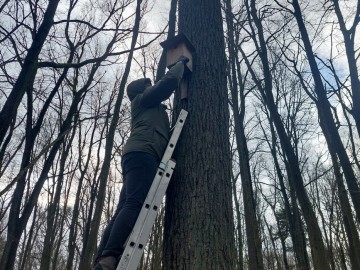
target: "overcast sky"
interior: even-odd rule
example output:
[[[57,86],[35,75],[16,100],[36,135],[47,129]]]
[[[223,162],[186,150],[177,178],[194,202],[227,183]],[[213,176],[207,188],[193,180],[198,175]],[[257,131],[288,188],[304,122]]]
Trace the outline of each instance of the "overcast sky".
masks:
[[[171,0],[153,0],[151,4],[153,4],[153,7],[149,14],[146,15],[145,20],[150,30],[154,31],[158,31],[158,30],[163,28],[166,24],[168,19]]]

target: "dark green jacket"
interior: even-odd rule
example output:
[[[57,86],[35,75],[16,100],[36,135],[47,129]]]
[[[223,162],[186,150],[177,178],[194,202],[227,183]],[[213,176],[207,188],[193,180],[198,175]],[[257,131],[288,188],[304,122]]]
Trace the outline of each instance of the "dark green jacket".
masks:
[[[123,154],[136,151],[149,153],[154,155],[160,160],[164,152],[169,139],[169,132],[170,126],[168,116],[165,110],[166,106],[161,104],[161,102],[169,98],[174,90],[177,88],[184,71],[184,64],[181,62],[177,62],[158,83],[145,89],[145,83],[150,79],[141,79],[131,82],[127,88],[127,93],[131,102],[131,133],[129,138],[125,145]]]

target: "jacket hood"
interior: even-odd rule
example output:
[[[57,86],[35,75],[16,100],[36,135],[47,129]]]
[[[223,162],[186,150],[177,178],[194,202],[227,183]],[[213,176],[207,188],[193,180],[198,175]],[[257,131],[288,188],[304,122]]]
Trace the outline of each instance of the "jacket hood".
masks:
[[[139,94],[143,92],[145,89],[145,84],[147,83],[151,83],[151,80],[148,78],[143,78],[131,82],[128,86],[127,89],[127,94],[131,102],[138,94]]]

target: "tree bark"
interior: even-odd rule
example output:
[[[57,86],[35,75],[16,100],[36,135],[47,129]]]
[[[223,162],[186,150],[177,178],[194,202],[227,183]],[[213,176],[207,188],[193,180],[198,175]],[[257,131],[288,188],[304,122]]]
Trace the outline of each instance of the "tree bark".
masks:
[[[204,2],[183,0],[179,2],[179,31],[185,34],[196,48],[196,52],[193,57],[194,63],[193,72],[189,81],[188,101],[179,101],[175,106],[175,115],[179,112],[181,107],[188,109],[189,115],[176,151],[177,166],[167,194],[166,201],[164,244],[164,269],[195,269],[200,270],[223,269],[234,269],[236,255],[234,245],[234,230],[231,194],[231,160],[229,138],[229,116],[226,80],[226,64],[220,0],[212,0]],[[175,98],[179,98],[178,92]]]

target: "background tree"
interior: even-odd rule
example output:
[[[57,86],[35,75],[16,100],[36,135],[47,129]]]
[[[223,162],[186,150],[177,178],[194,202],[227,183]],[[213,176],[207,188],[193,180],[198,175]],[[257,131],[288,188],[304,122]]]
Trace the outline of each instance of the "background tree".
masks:
[[[256,214],[257,207],[253,189],[250,165],[250,158],[244,124],[245,119],[246,97],[247,94],[245,88],[246,75],[242,75],[241,66],[236,49],[239,36],[234,30],[234,24],[231,1],[225,1],[225,13],[228,37],[229,71],[229,78],[231,97],[231,106],[233,111],[235,135],[239,159],[241,183],[242,183],[243,196],[243,200],[245,216],[246,231],[249,262],[249,269],[264,269],[263,262],[261,242],[260,229]]]
[[[320,228],[317,222],[316,216],[307,193],[304,187],[304,182],[299,164],[299,160],[295,150],[292,146],[289,136],[286,131],[277,107],[277,103],[273,93],[273,76],[271,71],[276,64],[276,60],[272,62],[267,48],[269,40],[265,37],[265,33],[262,20],[263,16],[267,11],[267,7],[263,7],[258,8],[255,1],[245,1],[250,27],[251,39],[253,40],[263,71],[263,75],[259,78],[255,69],[251,66],[250,61],[242,48],[240,48],[242,56],[244,57],[255,84],[260,93],[261,97],[266,105],[280,140],[282,149],[286,155],[289,175],[288,179],[296,192],[297,198],[301,207],[308,230],[309,239],[312,250],[313,260],[315,269],[328,269],[325,262],[327,262],[327,256],[322,237]]]
[[[50,0],[47,6],[47,8],[43,15],[42,22],[37,30],[38,16],[38,8],[35,4],[30,14],[33,18],[34,26],[32,34],[33,41],[22,64],[21,70],[11,91],[4,104],[0,113],[0,120],[2,124],[0,130],[0,144],[2,143],[9,128],[17,113],[18,106],[27,90],[32,85],[36,75],[38,66],[37,64],[39,55],[51,28],[53,26],[55,13],[60,0]],[[11,32],[7,31],[8,30],[3,31],[5,38],[10,40],[10,42],[15,42],[10,33],[17,29],[16,28],[11,30]],[[4,7],[7,3],[5,2],[2,7]]]
[[[86,269],[90,268],[90,262],[94,252],[95,253],[96,239],[101,218],[101,213],[104,203],[104,196],[110,168],[111,154],[113,150],[114,138],[116,129],[119,119],[121,105],[125,90],[126,81],[130,72],[134,48],[135,48],[138,36],[140,26],[141,14],[141,8],[142,0],[137,0],[136,5],[136,12],[132,38],[131,43],[130,51],[123,76],[119,88],[119,93],[117,97],[112,118],[106,140],[105,151],[105,159],[99,175],[99,183],[96,206],[94,212],[94,218],[91,225],[91,230],[89,234],[89,238],[84,248],[84,254],[80,264],[79,269]]]

